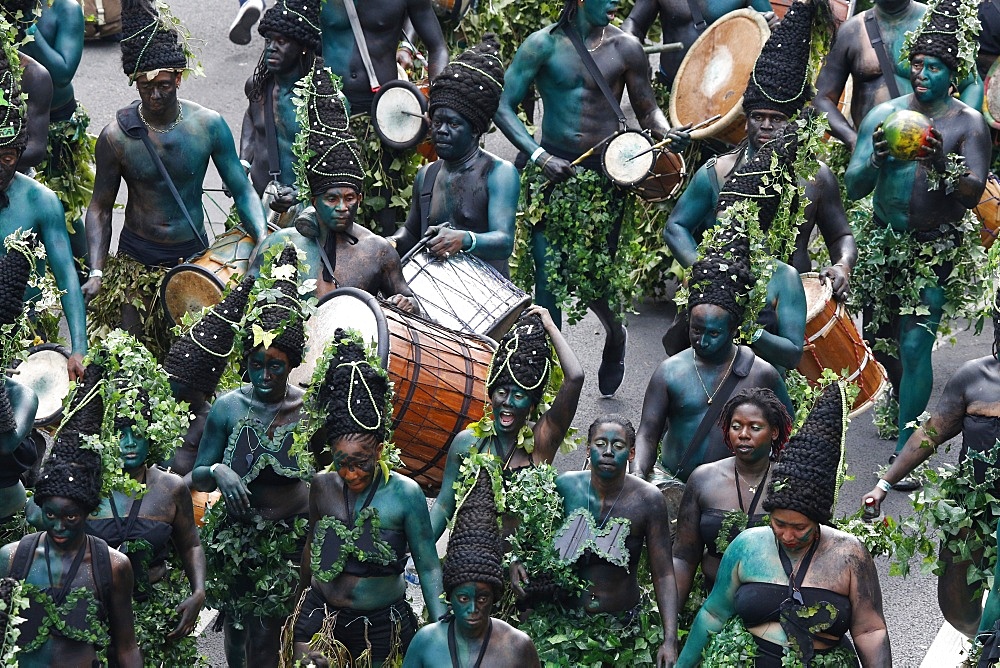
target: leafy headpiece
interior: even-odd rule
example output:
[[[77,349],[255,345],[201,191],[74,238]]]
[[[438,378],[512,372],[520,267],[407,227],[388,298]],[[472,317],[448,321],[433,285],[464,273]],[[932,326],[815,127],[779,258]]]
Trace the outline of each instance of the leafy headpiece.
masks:
[[[40,0],[4,0],[0,9],[0,19],[11,28],[10,33],[13,43],[19,45],[28,41],[26,34],[27,30],[35,23],[42,13],[42,4]]]
[[[747,304],[747,297],[752,281],[750,266],[750,245],[745,224],[735,216],[713,230],[714,234],[703,242],[703,253],[691,268],[690,290],[687,303],[689,310],[701,304],[712,304],[722,308],[732,315],[731,325],[735,327],[743,321]]]
[[[149,80],[162,71],[182,72],[187,70],[190,53],[187,47],[187,33],[177,18],[173,16],[164,0],[122,0],[122,24],[123,36],[120,43],[123,69],[131,84],[144,72]]]
[[[26,106],[20,83],[22,70],[17,49],[10,40],[9,25],[0,23],[0,82],[0,148],[12,147],[23,151],[26,144]]]
[[[929,55],[940,59],[952,72],[954,82],[961,82],[974,70],[978,48],[978,37],[981,27],[978,17],[978,2],[974,0],[936,0],[928,3],[928,7],[914,31],[907,32],[900,54],[900,60],[905,61],[916,55]]]
[[[504,82],[504,67],[499,55],[499,43],[493,33],[486,33],[481,43],[463,53],[444,68],[431,84],[429,110],[431,114],[438,108],[449,108],[460,114],[471,124],[475,133],[481,135],[487,130],[498,108]]]
[[[304,47],[313,51],[318,51],[321,46],[320,11],[321,0],[278,0],[275,5],[269,8],[264,14],[258,25],[258,32],[266,38],[268,34],[275,33],[283,35],[298,42]]]
[[[293,244],[286,242],[275,262],[266,264],[257,282],[253,294],[253,304],[246,316],[243,333],[243,355],[247,355],[258,346],[277,348],[287,355],[291,369],[301,364],[305,342],[303,306],[300,302],[297,283],[298,267],[297,251]]]

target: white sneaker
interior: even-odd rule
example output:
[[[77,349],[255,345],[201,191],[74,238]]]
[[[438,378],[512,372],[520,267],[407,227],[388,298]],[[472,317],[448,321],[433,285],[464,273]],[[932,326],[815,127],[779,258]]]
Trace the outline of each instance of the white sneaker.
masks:
[[[229,29],[229,39],[234,43],[240,45],[246,45],[250,43],[251,39],[252,29],[259,19],[264,9],[264,5],[263,0],[247,0],[240,8],[234,20]]]

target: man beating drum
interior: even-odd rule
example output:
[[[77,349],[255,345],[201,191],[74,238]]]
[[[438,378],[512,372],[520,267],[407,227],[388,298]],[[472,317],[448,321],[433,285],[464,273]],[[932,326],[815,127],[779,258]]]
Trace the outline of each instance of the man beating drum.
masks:
[[[306,164],[300,164],[296,167],[299,196],[304,202],[311,201],[313,208],[306,209],[296,220],[296,227],[282,229],[270,235],[262,246],[262,251],[273,245],[283,246],[289,240],[306,255],[303,270],[299,274],[300,284],[311,279],[316,283],[311,291],[319,298],[340,287],[355,287],[375,295],[380,293],[392,304],[405,311],[418,311],[410,289],[401,273],[399,256],[388,241],[355,223],[362,196],[364,165],[357,139],[350,133],[345,105],[332,72],[318,61],[313,70],[301,83],[306,87],[309,127],[302,127],[300,139],[308,143],[311,157]],[[255,260],[254,271],[259,270],[265,253],[260,252]]]
[[[481,44],[464,53],[446,67],[430,87],[431,135],[439,160],[421,168],[415,180],[411,208],[405,224],[391,237],[400,255],[405,255],[424,235],[430,235],[425,248],[433,255],[445,259],[460,251],[465,251],[486,261],[505,276],[509,276],[508,259],[513,251],[516,209],[520,190],[517,171],[512,164],[480,148],[479,137],[487,130],[498,107],[504,79],[504,72],[495,35],[488,33]],[[450,229],[441,225],[451,223]]]
[[[670,130],[661,110],[657,107],[649,79],[648,60],[638,39],[610,25],[618,2],[614,0],[567,0],[559,21],[530,35],[517,51],[505,76],[505,87],[495,119],[502,132],[519,149],[530,155],[536,169],[528,170],[524,187],[538,188],[547,179],[537,195],[545,200],[543,220],[531,230],[531,251],[535,265],[535,301],[548,309],[557,325],[561,323],[561,309],[575,298],[595,312],[607,334],[598,376],[600,394],[613,395],[623,380],[626,337],[623,311],[635,286],[628,281],[629,263],[616,260],[622,230],[632,233],[625,218],[629,193],[616,188],[600,171],[600,155],[581,161],[582,172],[578,174],[571,163],[625,128],[625,119],[618,105],[625,87],[640,125],[660,138],[670,134],[673,139],[672,149],[680,151],[688,144],[686,132]],[[516,108],[533,83],[544,102],[541,147],[517,117]],[[573,248],[573,256],[590,258],[586,263],[563,257],[568,243],[586,246]],[[590,73],[591,66],[601,80]]]

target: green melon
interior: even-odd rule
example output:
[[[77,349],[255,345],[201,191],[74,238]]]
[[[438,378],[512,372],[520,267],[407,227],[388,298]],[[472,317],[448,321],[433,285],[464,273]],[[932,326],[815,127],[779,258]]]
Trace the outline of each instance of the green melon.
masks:
[[[932,125],[928,117],[918,112],[906,109],[893,112],[887,117],[881,126],[889,148],[890,155],[897,159],[910,161],[922,156],[925,148],[926,139],[930,136]]]

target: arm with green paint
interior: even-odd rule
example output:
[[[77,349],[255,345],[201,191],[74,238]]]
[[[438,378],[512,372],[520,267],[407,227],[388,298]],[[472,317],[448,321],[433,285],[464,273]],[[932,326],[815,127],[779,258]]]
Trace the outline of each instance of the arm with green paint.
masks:
[[[694,235],[704,220],[717,205],[717,201],[708,171],[714,167],[705,165],[697,170],[690,183],[678,199],[668,218],[663,231],[663,238],[674,257],[685,267],[690,267],[697,259],[698,245]]]
[[[432,535],[430,518],[426,509],[426,500],[416,483],[393,473],[402,484],[402,500],[408,510],[404,516],[404,528],[408,545],[420,580],[421,589],[431,620],[437,620],[448,612],[441,596],[443,592],[441,564],[435,549],[435,540]]]
[[[806,300],[800,276],[796,270],[783,262],[775,261],[776,266],[767,287],[767,303],[774,304],[777,320],[777,334],[764,331],[751,347],[756,354],[780,369],[791,369],[797,366],[801,358],[804,346],[806,317]]]

